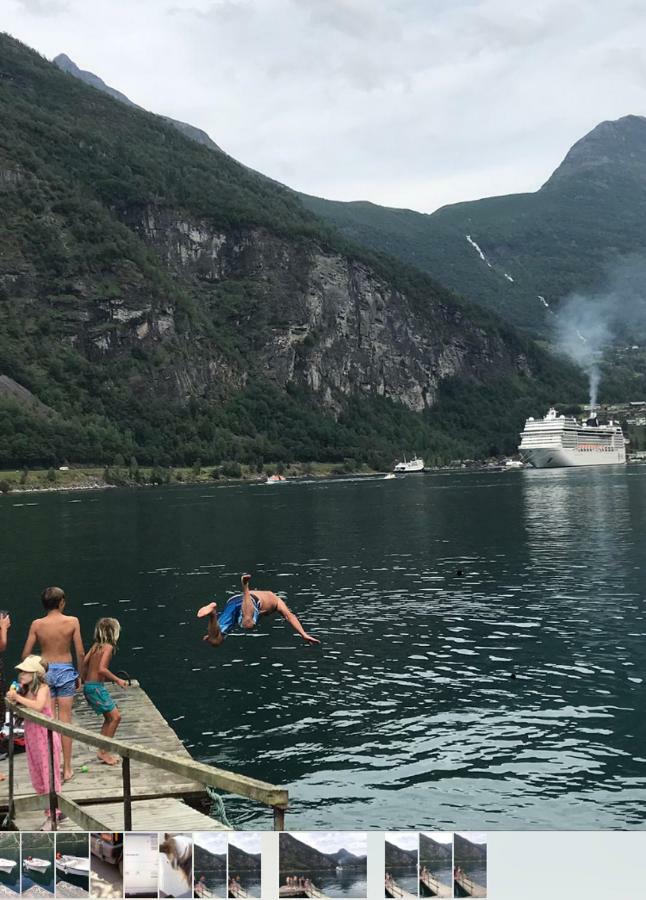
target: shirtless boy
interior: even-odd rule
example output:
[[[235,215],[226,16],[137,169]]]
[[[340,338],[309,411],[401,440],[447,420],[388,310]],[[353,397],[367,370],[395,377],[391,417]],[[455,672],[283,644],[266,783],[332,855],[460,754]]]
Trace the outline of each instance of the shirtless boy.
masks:
[[[250,590],[249,585],[252,576],[246,574],[241,577],[242,594],[229,598],[219,618],[217,612],[217,604],[212,602],[201,608],[197,613],[198,617],[209,617],[207,634],[202,639],[214,646],[222,644],[226,635],[238,624],[245,629],[252,629],[256,624],[260,616],[278,613],[282,615],[285,619],[304,640],[311,644],[319,644],[320,641],[305,631],[296,615],[292,613],[284,601],[273,592],[261,590]]]
[[[75,652],[77,667],[81,666],[84,656],[84,651],[78,618],[63,614],[66,602],[63,590],[58,587],[48,587],[42,592],[41,599],[45,612],[44,616],[32,622],[22,654],[22,660],[32,654],[37,643],[40,648],[40,654],[48,664],[47,680],[54,706],[54,716],[64,722],[72,722],[72,706],[75,692],[80,683],[78,671],[72,663],[72,644]],[[63,761],[63,782],[69,781],[73,776],[72,763],[72,738],[62,737]]]

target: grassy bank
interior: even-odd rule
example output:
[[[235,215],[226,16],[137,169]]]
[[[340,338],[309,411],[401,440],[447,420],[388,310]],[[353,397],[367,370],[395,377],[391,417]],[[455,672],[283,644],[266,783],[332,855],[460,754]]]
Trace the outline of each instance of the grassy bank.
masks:
[[[138,467],[134,469],[119,467],[80,466],[67,469],[0,470],[0,493],[36,491],[99,489],[113,487],[133,487],[168,484],[215,484],[228,481],[254,481],[263,480],[272,474],[281,474],[287,477],[326,477],[345,474],[371,474],[372,470],[365,466],[359,466],[353,461],[346,464],[316,463],[296,463],[288,465],[269,465],[259,468],[231,463],[213,467]]]

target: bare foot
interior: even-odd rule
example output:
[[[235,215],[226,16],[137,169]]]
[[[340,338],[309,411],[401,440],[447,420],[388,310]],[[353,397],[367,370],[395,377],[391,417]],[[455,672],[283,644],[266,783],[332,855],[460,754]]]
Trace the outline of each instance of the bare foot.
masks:
[[[62,780],[64,784],[65,783],[71,780],[74,776],[74,772],[75,771],[71,770],[68,772],[63,771],[63,776]]]
[[[212,602],[200,608],[197,613],[198,618],[205,617],[209,615],[217,609],[217,602]]]
[[[112,756],[105,751],[100,751],[96,754],[99,761],[109,766],[113,766],[118,765],[119,761],[117,757]]]

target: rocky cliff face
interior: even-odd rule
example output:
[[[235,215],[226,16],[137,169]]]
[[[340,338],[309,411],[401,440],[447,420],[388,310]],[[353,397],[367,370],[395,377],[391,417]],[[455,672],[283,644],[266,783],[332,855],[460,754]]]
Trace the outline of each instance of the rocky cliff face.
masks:
[[[421,316],[408,297],[364,263],[336,254],[311,241],[290,241],[260,228],[242,228],[228,232],[216,229],[206,221],[173,212],[149,207],[127,214],[127,222],[181,278],[189,280],[197,291],[217,297],[214,286],[254,283],[255,300],[252,314],[268,325],[260,341],[253,337],[257,323],[249,322],[250,335],[247,355],[241,359],[239,376],[234,363],[222,371],[222,360],[212,360],[204,371],[206,379],[224,376],[229,383],[243,383],[250,363],[282,388],[294,381],[312,390],[327,407],[338,408],[341,398],[357,391],[389,398],[416,412],[433,406],[443,380],[457,376],[476,379],[490,372],[531,374],[528,362],[523,354],[512,355],[501,339],[473,325],[457,305],[438,303]],[[130,315],[140,341],[149,337],[152,328],[157,335],[173,329],[172,311],[166,310],[151,320],[148,310],[119,313],[124,322]]]
[[[470,306],[421,273],[355,247],[305,209],[296,194],[252,172],[215,148],[190,140],[159,118],[118,101],[66,74],[9,37],[0,35],[0,118],[4,126],[0,159],[0,372],[61,417],[38,415],[13,392],[0,394],[0,418],[10,424],[0,434],[0,461],[110,460],[121,455],[160,463],[239,460],[258,467],[262,460],[365,460],[375,467],[387,467],[403,447],[449,459],[475,453],[474,438],[487,453],[501,434],[513,449],[531,391],[545,404],[559,366],[491,315]],[[471,427],[483,396],[489,412]]]

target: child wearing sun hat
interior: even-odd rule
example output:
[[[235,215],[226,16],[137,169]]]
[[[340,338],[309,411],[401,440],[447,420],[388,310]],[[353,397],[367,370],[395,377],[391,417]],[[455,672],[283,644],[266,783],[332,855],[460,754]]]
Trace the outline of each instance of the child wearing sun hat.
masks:
[[[46,682],[47,665],[40,656],[30,655],[17,665],[19,689],[11,688],[7,694],[7,700],[52,718],[50,690]],[[24,723],[25,746],[28,765],[32,785],[36,794],[48,794],[50,781],[47,728],[25,718]],[[54,748],[54,785],[56,793],[60,793],[61,788],[60,769],[60,734],[53,732]],[[52,829],[49,809],[46,820],[41,829],[47,831]],[[57,809],[57,819],[62,816]]]

